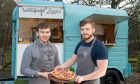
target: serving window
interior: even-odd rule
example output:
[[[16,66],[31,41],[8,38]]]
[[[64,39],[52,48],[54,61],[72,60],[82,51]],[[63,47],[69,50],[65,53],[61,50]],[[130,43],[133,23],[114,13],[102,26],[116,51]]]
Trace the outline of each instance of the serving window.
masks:
[[[115,28],[116,25],[121,22],[127,19],[127,17],[116,16],[110,15],[97,14],[93,14],[87,17],[86,18],[94,19],[93,20],[95,24],[95,33],[94,33],[96,37],[97,38],[101,41],[106,45],[114,45],[115,43],[115,34],[116,36],[115,32],[119,30],[114,30],[118,28]]]
[[[63,20],[61,19],[20,19],[20,24],[18,36],[19,36],[18,38],[18,42],[21,43],[30,43],[34,41],[37,37],[36,35],[36,31],[38,24],[43,23],[41,22],[45,22],[48,23],[51,28],[51,32],[52,34],[50,40],[51,42],[58,43],[63,43]]]
[[[103,43],[106,45],[114,45],[115,43],[115,25],[113,24],[96,24],[95,29],[95,33],[94,33],[97,39],[98,38],[101,42],[102,40],[102,44]]]

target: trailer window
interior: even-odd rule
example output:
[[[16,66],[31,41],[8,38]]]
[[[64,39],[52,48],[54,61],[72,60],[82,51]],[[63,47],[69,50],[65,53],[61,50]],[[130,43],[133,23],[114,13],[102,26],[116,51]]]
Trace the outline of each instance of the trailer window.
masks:
[[[106,45],[114,45],[115,43],[115,27],[116,23],[118,23],[125,20],[126,18],[127,17],[121,18],[120,18],[116,16],[107,15],[97,14],[93,14],[85,18],[86,20],[86,18],[90,19],[94,19],[93,20],[95,24],[95,33],[94,33],[96,37]]]
[[[61,19],[20,19],[20,26],[18,36],[19,36],[18,38],[18,42],[21,43],[25,44],[26,43],[28,44],[32,42],[36,39],[36,33],[37,25],[42,22],[50,23],[48,24],[51,26],[51,30],[52,34],[50,40],[51,42],[56,43],[63,43],[63,20]]]
[[[95,30],[96,28],[95,35],[101,42],[102,40],[102,44],[103,43],[106,45],[114,45],[115,43],[115,32],[114,34],[115,30],[115,25],[113,24],[96,24]]]

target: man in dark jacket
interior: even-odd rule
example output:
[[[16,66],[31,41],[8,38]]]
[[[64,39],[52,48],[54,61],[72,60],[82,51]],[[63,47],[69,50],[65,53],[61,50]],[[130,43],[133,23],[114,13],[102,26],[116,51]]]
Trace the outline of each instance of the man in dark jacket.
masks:
[[[94,37],[95,27],[95,25],[92,19],[88,18],[85,19],[80,22],[80,32],[83,40],[80,42],[78,44],[75,50],[73,55],[72,55],[70,59],[63,64],[59,66],[58,66],[54,69],[65,69],[71,67],[76,61],[77,63],[77,68],[76,72],[77,76],[75,79],[75,82],[82,84],[100,84],[100,77],[104,76],[106,72],[107,68],[108,60],[107,49],[105,45],[104,47],[104,44]]]

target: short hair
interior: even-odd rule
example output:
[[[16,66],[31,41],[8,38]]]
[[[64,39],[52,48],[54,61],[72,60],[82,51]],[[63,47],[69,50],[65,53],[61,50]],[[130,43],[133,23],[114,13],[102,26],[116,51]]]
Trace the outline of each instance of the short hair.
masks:
[[[80,27],[84,26],[85,24],[90,23],[93,29],[94,27],[95,29],[95,24],[93,19],[90,18],[86,18],[80,21]]]
[[[37,28],[37,32],[39,29],[45,29],[50,28],[48,29],[52,28],[48,25],[50,24],[45,23],[40,23]]]

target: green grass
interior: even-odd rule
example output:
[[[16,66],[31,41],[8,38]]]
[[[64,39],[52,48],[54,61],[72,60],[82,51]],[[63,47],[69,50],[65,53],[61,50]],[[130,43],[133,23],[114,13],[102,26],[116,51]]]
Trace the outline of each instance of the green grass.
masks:
[[[16,80],[15,79],[14,84],[28,84],[28,80]]]

